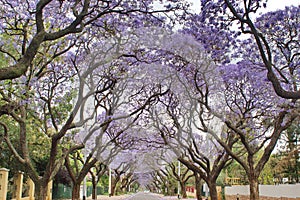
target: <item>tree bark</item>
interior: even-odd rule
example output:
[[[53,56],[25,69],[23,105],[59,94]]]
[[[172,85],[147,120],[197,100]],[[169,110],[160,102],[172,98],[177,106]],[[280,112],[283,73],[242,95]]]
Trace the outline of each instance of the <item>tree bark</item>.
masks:
[[[258,179],[255,177],[249,177],[250,191],[250,200],[259,200],[259,186]]]
[[[94,176],[92,176],[92,198],[93,200],[97,200],[97,184],[96,177]]]
[[[116,191],[117,183],[119,182],[120,178],[119,176],[116,176],[114,181],[112,181],[111,190],[111,196],[115,196],[116,195]]]
[[[186,187],[185,188],[186,184],[185,183],[180,181],[180,185],[181,189],[182,198],[187,198]]]
[[[216,185],[216,181],[211,181],[213,182],[209,182],[208,184],[210,196],[211,200],[218,200],[218,195]]]
[[[36,185],[35,183],[35,200],[46,200],[47,198],[47,190],[48,186],[47,183],[45,187],[43,184],[40,184]]]
[[[72,200],[80,200],[80,188],[81,182],[77,183],[75,183],[73,184],[72,195]]]
[[[202,186],[201,179],[200,175],[196,174],[195,175],[195,180],[196,192],[196,196],[197,200],[202,200],[202,194],[201,196]]]
[[[116,184],[112,184],[111,188],[111,192],[110,196],[115,196],[115,194]]]

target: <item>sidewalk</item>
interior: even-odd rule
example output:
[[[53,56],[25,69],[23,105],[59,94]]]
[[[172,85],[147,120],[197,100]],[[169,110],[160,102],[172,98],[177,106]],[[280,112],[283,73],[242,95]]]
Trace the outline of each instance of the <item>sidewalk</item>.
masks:
[[[165,200],[178,200],[177,196],[162,196],[162,199]],[[183,200],[197,200],[194,198],[182,198],[184,199],[180,199]]]

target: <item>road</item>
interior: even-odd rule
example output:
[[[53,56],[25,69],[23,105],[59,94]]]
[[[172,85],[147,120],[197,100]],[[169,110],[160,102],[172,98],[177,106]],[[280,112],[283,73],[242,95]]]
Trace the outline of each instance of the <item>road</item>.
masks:
[[[177,196],[165,196],[157,194],[145,192],[138,192],[140,193],[132,194],[128,194],[124,195],[116,196],[109,197],[105,195],[99,195],[97,198],[97,199],[102,200],[178,200]],[[195,199],[180,199],[183,200],[197,200]],[[92,200],[90,196],[88,199],[88,200]]]
[[[133,195],[123,200],[162,200],[164,199],[159,196],[154,194],[142,192],[140,192],[138,193]]]

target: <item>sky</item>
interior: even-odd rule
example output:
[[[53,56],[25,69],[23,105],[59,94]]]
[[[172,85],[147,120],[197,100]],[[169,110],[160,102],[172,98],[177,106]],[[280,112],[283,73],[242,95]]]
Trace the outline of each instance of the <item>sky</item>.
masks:
[[[296,5],[294,6],[300,5],[300,0],[269,0],[267,4],[268,9],[272,10],[273,11],[275,10],[284,8],[285,6]]]
[[[268,0],[267,6],[267,10],[270,11],[274,11],[279,9],[283,9],[285,6],[296,5],[294,6],[299,6],[300,4],[300,0]],[[192,2],[195,8],[194,10],[200,10],[200,0],[190,0],[188,1]]]

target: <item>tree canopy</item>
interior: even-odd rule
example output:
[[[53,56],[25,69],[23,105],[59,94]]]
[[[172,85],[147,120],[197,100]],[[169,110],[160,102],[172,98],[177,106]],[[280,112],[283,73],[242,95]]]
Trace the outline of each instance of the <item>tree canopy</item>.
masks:
[[[124,0],[101,1],[97,0],[38,0],[15,1],[0,0],[0,127],[1,157],[17,160],[21,167],[35,183],[38,189],[37,199],[45,200],[47,184],[66,165],[73,182],[79,186],[83,178],[96,163],[102,163],[115,170],[116,174],[128,171],[128,176],[144,185],[151,180],[151,173],[178,159],[199,179],[206,181],[212,192],[215,188],[217,179],[223,169],[234,159],[244,169],[250,184],[251,199],[259,199],[258,179],[283,133],[289,135],[291,128],[299,119],[300,78],[299,5],[294,5],[275,11],[264,12],[268,5],[268,0],[201,0],[201,8],[195,12],[191,8],[191,3],[183,0],[146,0],[142,1]],[[70,159],[75,155],[86,156],[75,174]],[[212,199],[218,198],[211,192]]]

